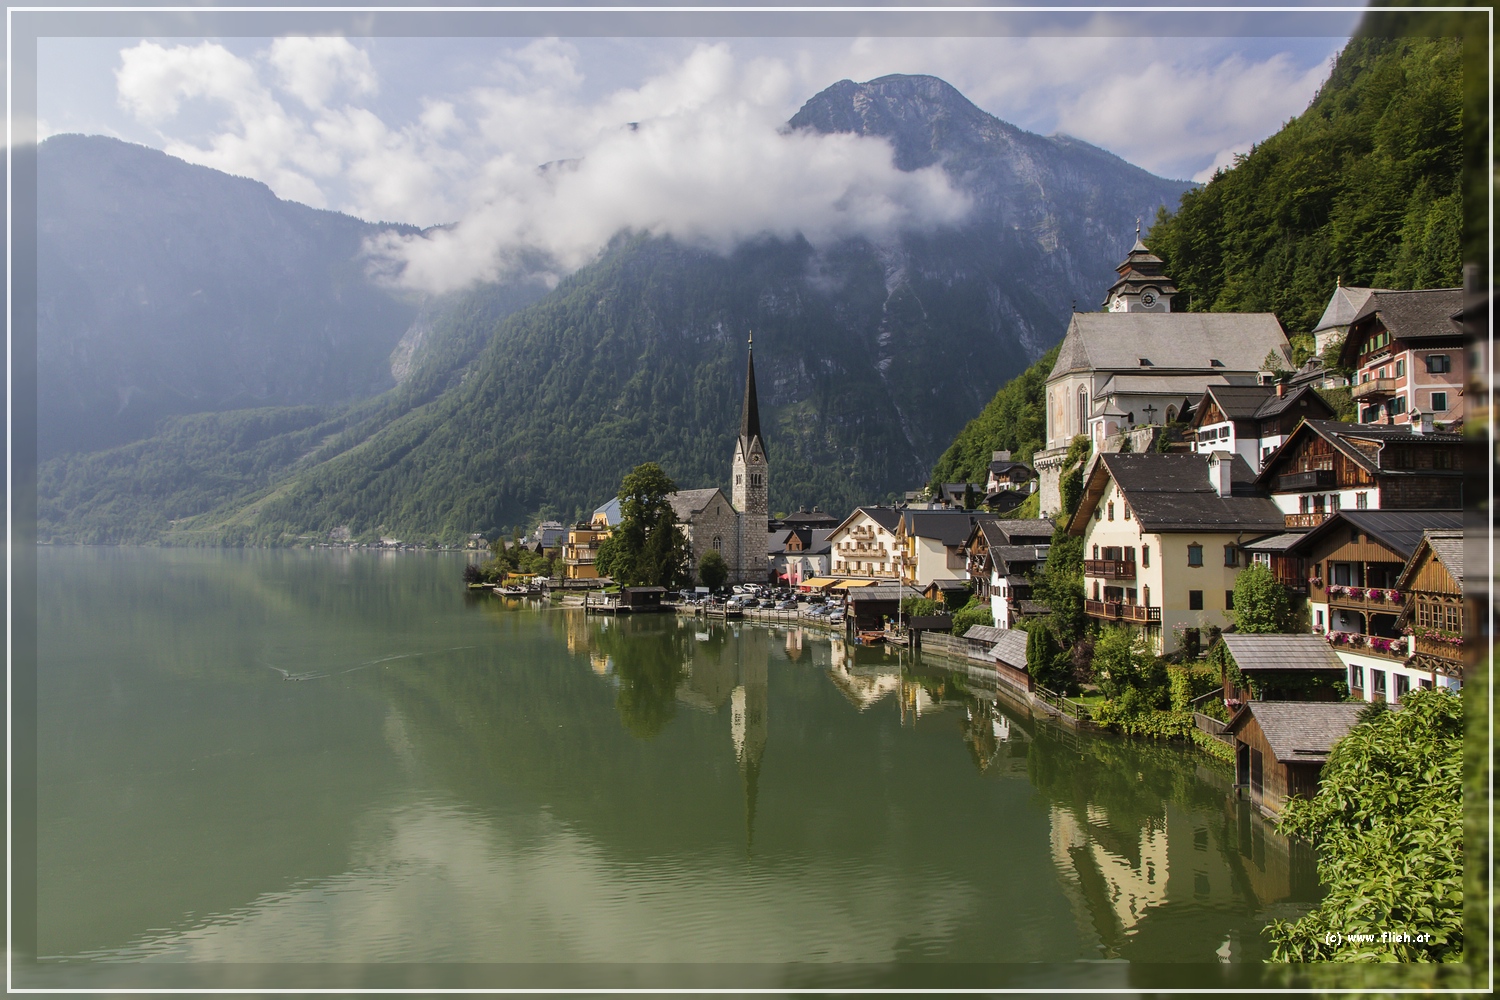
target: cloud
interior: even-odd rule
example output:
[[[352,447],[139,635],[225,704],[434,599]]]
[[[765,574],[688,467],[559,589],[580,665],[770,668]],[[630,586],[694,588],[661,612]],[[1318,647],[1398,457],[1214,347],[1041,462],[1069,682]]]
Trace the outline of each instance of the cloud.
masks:
[[[406,121],[373,102],[382,91],[370,54],[345,38],[282,38],[241,57],[212,42],[167,47],[148,41],[123,50],[116,76],[118,105],[158,131],[163,148],[186,159],[264,181],[283,197],[360,216],[441,227],[419,238],[388,234],[370,247],[373,266],[391,281],[434,292],[529,272],[553,280],[587,263],[621,230],[663,235],[719,251],[761,236],[804,237],[818,245],[855,235],[883,242],[899,231],[961,220],[969,205],[937,168],[905,174],[893,167],[889,147],[879,139],[780,131],[800,103],[841,76],[862,80],[897,72],[941,75],[987,111],[1037,132],[1065,131],[1166,176],[1206,176],[1302,110],[1328,72],[1328,60],[1311,66],[1269,46],[1242,55],[1232,39],[1126,38],[1101,34],[1066,38],[890,38],[750,40],[652,48],[625,41],[544,38],[483,57],[447,84],[395,80],[411,89]],[[189,139],[173,133],[189,104],[215,124]],[[642,56],[656,68],[642,75]]]
[[[278,75],[280,87],[297,98],[309,108],[321,108],[336,91],[343,87],[358,95],[372,94],[377,88],[376,77],[367,54],[342,37],[281,37],[273,42],[268,55],[268,61]]]

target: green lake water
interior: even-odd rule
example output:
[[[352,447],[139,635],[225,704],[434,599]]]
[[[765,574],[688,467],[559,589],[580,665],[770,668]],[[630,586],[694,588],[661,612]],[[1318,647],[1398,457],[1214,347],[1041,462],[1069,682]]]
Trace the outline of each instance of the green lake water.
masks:
[[[1318,899],[1312,856],[1231,798],[1229,768],[1183,748],[1070,732],[1009,701],[981,676],[878,648],[851,648],[822,632],[651,616],[614,619],[463,591],[461,555],[45,548],[38,552],[36,958],[17,963],[17,985],[1090,985],[1235,982],[1266,954],[1259,929],[1273,916],[1295,916]]]

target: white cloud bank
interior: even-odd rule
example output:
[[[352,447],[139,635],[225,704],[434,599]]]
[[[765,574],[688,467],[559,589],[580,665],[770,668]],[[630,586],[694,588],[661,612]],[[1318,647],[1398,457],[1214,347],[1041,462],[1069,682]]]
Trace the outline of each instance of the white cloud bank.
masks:
[[[757,236],[804,237],[818,245],[856,234],[882,242],[897,231],[959,220],[970,207],[937,167],[905,174],[894,167],[887,143],[867,137],[782,132],[782,125],[802,100],[841,77],[867,79],[893,72],[935,73],[999,116],[1035,129],[1040,122],[1108,148],[1160,174],[1192,161],[1201,180],[1302,109],[1328,71],[1327,62],[1301,70],[1287,57],[1184,56],[1182,40],[1090,38],[803,40],[754,55],[754,45],[698,44],[628,85],[589,90],[578,46],[561,39],[539,39],[500,54],[461,92],[423,95],[408,123],[393,126],[370,108],[382,85],[368,52],[343,38],[281,38],[244,57],[211,42],[165,46],[147,40],[122,51],[116,79],[118,105],[138,122],[155,128],[167,153],[264,182],[283,197],[376,220],[449,225],[418,238],[388,234],[371,248],[378,271],[401,285],[436,292],[539,270],[550,280],[588,263],[621,230],[663,235],[723,251]],[[190,110],[210,115],[214,124],[193,143],[170,135]]]

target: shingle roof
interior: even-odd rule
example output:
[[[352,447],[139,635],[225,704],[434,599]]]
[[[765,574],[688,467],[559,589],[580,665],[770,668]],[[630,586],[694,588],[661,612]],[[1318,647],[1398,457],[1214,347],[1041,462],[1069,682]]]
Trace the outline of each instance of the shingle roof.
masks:
[[[790,529],[779,529],[768,533],[768,555],[775,555],[785,554],[785,546],[792,533]]]
[[[905,531],[910,536],[936,539],[946,546],[959,546],[966,542],[972,529],[981,515],[970,511],[954,510],[908,510],[903,512],[906,524]]]
[[[1051,544],[1046,545],[1012,545],[992,546],[990,550],[991,557],[997,565],[1002,564],[1008,569],[1024,565],[1033,565],[1046,560]]]
[[[1228,386],[1228,380],[1222,375],[1193,373],[1185,375],[1116,375],[1109,378],[1099,391],[1099,395],[1106,396],[1115,394],[1134,395],[1174,396],[1180,394],[1198,395],[1203,389],[1198,387]]]
[[[1293,532],[1284,532],[1268,536],[1243,545],[1243,549],[1249,552],[1285,552],[1303,538],[1306,533],[1305,531],[1297,531]]]
[[[1431,529],[1461,531],[1463,519],[1462,511],[1446,510],[1341,510],[1307,533],[1293,548],[1299,551],[1307,551],[1321,539],[1332,533],[1345,530],[1352,525],[1399,556],[1403,561],[1409,560],[1422,540],[1424,533]]]
[[[1436,472],[1429,470],[1397,469],[1381,468],[1376,457],[1379,447],[1393,443],[1457,444],[1463,441],[1462,435],[1436,431],[1420,435],[1413,433],[1407,425],[1350,424],[1331,419],[1306,418],[1264,463],[1258,481],[1269,486],[1281,472],[1272,470],[1280,465],[1279,457],[1291,454],[1299,436],[1311,433],[1322,437],[1366,471],[1388,476],[1419,475],[1461,475],[1460,471]],[[1359,446],[1361,442],[1369,445],[1373,452]]]
[[[1074,313],[1049,380],[1072,370],[1141,371],[1140,359],[1147,358],[1155,369],[1210,370],[1215,374],[1230,372],[1258,372],[1268,352],[1276,350],[1289,360],[1289,347],[1276,317],[1270,313],[1120,313]],[[1222,362],[1222,369],[1211,365],[1213,358]]]
[[[1056,529],[1056,523],[1050,519],[1041,518],[998,519],[998,530],[1005,540],[1003,544],[1025,544],[1017,539],[1041,538],[1043,543],[1048,543]]]
[[[1238,732],[1246,717],[1253,717],[1259,725],[1278,762],[1326,762],[1331,747],[1356,724],[1358,715],[1366,706],[1362,703],[1328,702],[1265,702],[1253,701],[1246,704],[1230,723],[1230,732]]]
[[[1405,339],[1436,336],[1453,337],[1460,333],[1451,321],[1451,317],[1462,309],[1462,288],[1443,288],[1422,290],[1373,290],[1350,323],[1359,323],[1372,316],[1377,316],[1380,322],[1394,337]]]
[[[973,625],[965,633],[963,638],[987,643],[994,643],[1005,630],[999,627],[979,625]]]
[[[1259,634],[1227,632],[1222,634],[1222,639],[1241,671],[1296,670],[1343,671],[1343,664],[1323,637],[1310,634]]]
[[[708,488],[673,492],[667,498],[680,522],[686,523],[691,519],[691,515],[704,509],[714,496],[722,492],[716,488]]]
[[[1192,453],[1102,453],[1085,484],[1085,496],[1069,527],[1081,535],[1103,490],[1103,474],[1113,479],[1128,501],[1143,530],[1156,532],[1206,530],[1273,533],[1284,528],[1284,514],[1268,497],[1253,495],[1253,472],[1241,456],[1234,455],[1231,460],[1231,496],[1221,497],[1210,483],[1206,456]]]
[[[1367,301],[1372,292],[1382,290],[1365,287],[1340,286],[1335,289],[1322,316],[1314,328],[1313,333],[1336,327],[1347,327]]]
[[[1018,614],[1023,616],[1044,615],[1050,613],[1050,605],[1041,601],[1021,599],[1015,602]]]
[[[989,652],[997,660],[1011,667],[1022,670],[1027,670],[1026,651],[1028,632],[1020,629],[998,630],[999,634]]]
[[[1397,582],[1397,588],[1403,590],[1407,588],[1416,569],[1423,542],[1430,548],[1434,556],[1454,579],[1455,583],[1463,585],[1463,531],[1449,528],[1438,528],[1425,531],[1422,539],[1412,553]]]

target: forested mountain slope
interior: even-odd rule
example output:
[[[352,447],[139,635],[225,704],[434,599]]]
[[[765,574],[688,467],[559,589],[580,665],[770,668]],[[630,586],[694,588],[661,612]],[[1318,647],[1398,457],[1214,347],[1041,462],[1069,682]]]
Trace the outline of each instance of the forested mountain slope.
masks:
[[[1172,304],[1176,311],[1268,311],[1276,313],[1291,334],[1312,330],[1337,283],[1396,288],[1452,287],[1460,283],[1462,215],[1462,103],[1459,40],[1439,37],[1390,37],[1361,33],[1348,43],[1328,81],[1306,111],[1203,187],[1186,192],[1177,211],[1162,210],[1146,238],[1180,288]],[[1045,440],[1045,380],[1051,364],[1034,367],[1001,388],[985,409],[958,434],[930,473],[933,482],[981,478],[993,449],[1008,448],[1025,457]]]
[[[888,77],[865,84],[842,82],[810,100],[789,127],[860,132],[889,138],[902,168],[939,163],[977,206],[963,225],[909,234],[880,247],[859,239],[819,250],[800,240],[751,242],[724,256],[658,238],[618,238],[598,261],[565,280],[541,302],[501,319],[469,305],[485,288],[457,298],[451,335],[480,347],[472,359],[428,367],[447,387],[420,400],[400,390],[343,414],[292,432],[297,442],[260,441],[255,447],[280,458],[215,490],[179,492],[182,509],[169,540],[282,542],[346,527],[353,533],[445,538],[522,523],[545,510],[569,517],[603,502],[634,463],[659,460],[683,487],[727,484],[747,334],[753,330],[775,510],[816,503],[838,510],[915,486],[965,419],[1003,382],[1060,339],[1073,300],[1098,297],[1134,233],[1134,219],[1178,198],[1187,183],[1159,179],[1077,139],[1033,136],[988,115],[932,77]],[[92,456],[44,470],[43,523],[59,539],[120,532],[115,501],[130,477],[123,459]],[[146,467],[181,456],[184,483],[223,464],[172,450],[189,425],[176,425],[131,458]],[[134,481],[136,495],[151,495],[155,482],[147,476]],[[379,421],[357,417],[373,406]]]

